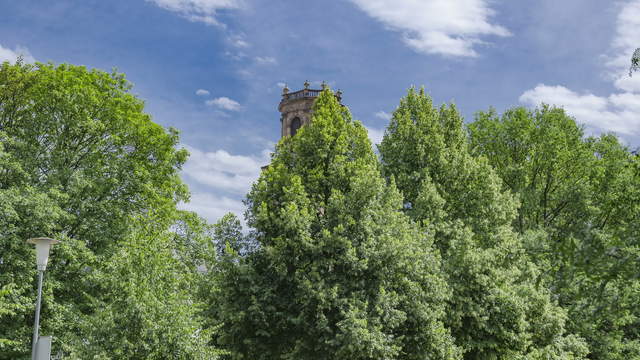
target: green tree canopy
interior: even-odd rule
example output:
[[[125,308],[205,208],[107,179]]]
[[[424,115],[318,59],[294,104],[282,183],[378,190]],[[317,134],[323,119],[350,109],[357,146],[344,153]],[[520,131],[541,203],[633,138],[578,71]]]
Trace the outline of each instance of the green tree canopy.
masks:
[[[595,359],[625,359],[639,357],[640,297],[638,275],[640,224],[640,178],[638,157],[634,155],[610,133],[594,139],[585,137],[582,128],[561,109],[545,105],[532,111],[519,107],[508,110],[500,116],[493,110],[478,113],[474,122],[469,125],[470,138],[474,153],[486,157],[503,180],[504,188],[516,194],[521,203],[513,226],[528,240],[527,248],[532,257],[544,271],[541,275],[561,305],[569,311],[569,328],[587,339]]]
[[[219,314],[224,323],[219,341],[231,351],[235,359],[458,359],[460,354],[442,323],[445,302],[450,294],[440,270],[439,253],[432,247],[432,238],[422,232],[401,213],[402,199],[393,184],[387,185],[380,175],[376,158],[364,127],[351,119],[348,110],[340,105],[329,90],[324,90],[315,103],[312,123],[279,143],[270,165],[264,170],[248,196],[248,224],[254,228],[258,247],[243,257],[235,257],[232,246],[227,247],[227,258],[222,265],[220,290],[222,297]]]
[[[68,357],[75,359],[184,359],[214,359],[221,353],[208,345],[213,328],[203,329],[202,305],[194,300],[194,294],[198,292],[196,274],[188,269],[188,265],[175,256],[174,234],[167,230],[166,219],[151,216],[132,219],[135,228],[111,256],[105,259],[95,274],[95,284],[101,295],[92,299],[95,312],[76,320],[81,331],[75,337]]]
[[[566,315],[562,309],[554,305],[546,289],[538,287],[534,280],[537,270],[529,260],[519,239],[511,228],[517,204],[509,193],[502,191],[500,179],[485,159],[472,157],[469,151],[462,118],[453,105],[436,108],[423,90],[410,89],[394,113],[383,140],[379,147],[384,173],[390,180],[395,180],[404,197],[406,213],[421,223],[426,233],[434,234],[436,243],[442,251],[444,269],[454,294],[449,300],[447,323],[459,346],[465,350],[465,359],[504,359],[509,358],[552,359],[582,358],[587,350],[580,339],[565,333],[564,326]]]
[[[122,75],[70,65],[5,63],[0,66],[0,340],[0,359],[26,358],[29,354],[33,319],[36,275],[33,249],[24,242],[27,238],[45,235],[64,241],[53,249],[45,281],[41,334],[54,334],[54,353],[70,354],[74,352],[77,337],[100,339],[105,347],[119,346],[98,337],[97,327],[83,328],[81,319],[102,314],[111,307],[110,298],[119,301],[116,293],[124,297],[131,288],[125,285],[129,277],[158,275],[158,281],[165,281],[164,275],[195,272],[196,258],[181,267],[169,260],[176,254],[183,254],[198,237],[176,234],[163,244],[174,250],[162,252],[172,269],[158,268],[157,274],[125,262],[117,266],[133,266],[121,271],[129,275],[104,282],[108,268],[119,255],[127,252],[132,240],[144,235],[152,250],[157,243],[151,232],[141,232],[133,219],[153,214],[166,229],[189,220],[192,216],[176,209],[177,201],[188,199],[188,193],[177,172],[188,156],[185,150],[177,149],[178,139],[177,132],[154,123],[143,111],[143,102],[130,93],[131,86]],[[172,285],[157,284],[150,291],[156,291],[154,297],[166,297],[167,304],[181,305],[184,311],[173,310],[177,317],[189,318],[194,314],[183,294],[169,291]],[[130,294],[131,306],[121,308],[118,314],[121,321],[135,320],[127,311],[150,310],[141,297]],[[175,319],[176,324],[189,324],[172,330],[192,334],[192,323]],[[145,331],[157,325],[145,322],[137,330]],[[169,329],[165,327],[154,331],[161,333]],[[129,327],[111,327],[115,331]],[[166,281],[178,281],[172,277]]]

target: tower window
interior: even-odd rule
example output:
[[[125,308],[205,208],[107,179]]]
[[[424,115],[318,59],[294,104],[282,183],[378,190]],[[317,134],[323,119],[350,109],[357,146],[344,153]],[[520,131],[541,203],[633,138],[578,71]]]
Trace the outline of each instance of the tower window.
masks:
[[[290,127],[290,135],[293,136],[297,133],[298,130],[301,126],[301,121],[299,117],[295,117],[291,122]]]

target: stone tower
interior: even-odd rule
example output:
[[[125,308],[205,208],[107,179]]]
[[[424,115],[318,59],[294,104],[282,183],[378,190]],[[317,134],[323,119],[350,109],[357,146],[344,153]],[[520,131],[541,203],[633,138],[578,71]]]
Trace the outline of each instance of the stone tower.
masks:
[[[310,123],[311,121],[313,105],[315,100],[319,95],[321,91],[327,87],[326,83],[322,82],[321,89],[310,89],[309,81],[305,81],[303,89],[295,92],[289,92],[287,85],[283,88],[281,101],[278,108],[281,114],[281,137],[289,136],[293,136],[299,128]],[[335,95],[338,101],[341,102],[341,92],[338,90]]]

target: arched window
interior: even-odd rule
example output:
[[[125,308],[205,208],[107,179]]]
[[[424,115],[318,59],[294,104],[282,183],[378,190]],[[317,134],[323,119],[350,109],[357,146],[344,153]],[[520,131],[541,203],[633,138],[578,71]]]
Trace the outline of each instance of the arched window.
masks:
[[[299,117],[296,117],[291,121],[290,126],[290,135],[293,136],[297,133],[298,130],[301,126],[301,121]]]

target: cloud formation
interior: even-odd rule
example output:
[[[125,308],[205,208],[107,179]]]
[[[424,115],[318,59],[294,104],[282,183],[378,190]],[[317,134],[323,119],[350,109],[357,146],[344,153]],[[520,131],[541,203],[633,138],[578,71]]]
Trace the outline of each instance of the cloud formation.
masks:
[[[551,104],[563,107],[569,115],[573,116],[587,127],[592,132],[612,131],[622,135],[640,135],[640,94],[630,93],[613,94],[606,97],[597,96],[589,93],[579,94],[563,86],[549,86],[540,84],[533,89],[527,91],[520,96],[519,100],[523,103],[534,106],[544,103]]]
[[[628,71],[632,55],[636,47],[640,46],[640,0],[631,0],[621,5],[616,22],[616,30],[609,53],[602,56],[604,74],[620,92],[602,96],[589,93],[581,94],[562,85],[551,86],[539,83],[535,88],[525,91],[520,97],[520,101],[529,105],[536,106],[541,103],[561,106],[579,122],[584,124],[591,132],[606,132],[613,131],[620,135],[633,136],[640,136],[640,74],[629,77]]]
[[[376,117],[383,120],[387,120],[387,121],[391,119],[392,115],[392,114],[386,112],[381,110],[381,111],[376,112],[374,115]]]
[[[403,41],[416,51],[429,54],[437,54],[446,56],[471,57],[478,56],[473,46],[484,43],[480,38],[484,36],[509,36],[510,32],[504,27],[490,23],[490,19],[494,14],[487,0],[350,0],[370,16],[382,22],[391,29],[402,32]]]
[[[270,161],[270,151],[264,150],[259,156],[253,156],[233,155],[224,150],[217,150],[213,152],[205,152],[193,147],[184,146],[190,152],[190,156],[183,168],[183,175],[186,175],[189,179],[218,191],[243,195],[247,193],[250,188],[252,183],[258,178],[262,166],[267,165]]]
[[[210,106],[214,106],[219,108],[222,109],[232,111],[238,111],[241,109],[241,105],[238,102],[227,97],[221,97],[217,98],[206,101],[206,104]]]
[[[182,175],[184,181],[199,190],[192,193],[190,202],[181,204],[181,208],[196,212],[212,223],[216,221],[228,212],[232,212],[242,219],[245,207],[240,199],[248,193],[252,184],[259,178],[261,167],[267,165],[270,161],[270,151],[266,149],[257,155],[248,156],[231,154],[224,150],[218,150],[211,152],[206,152],[191,146],[185,145],[186,149],[190,152],[190,156],[183,168]]]
[[[275,58],[266,56],[267,57],[263,57],[259,56],[255,58],[256,63],[260,65],[273,65],[277,64],[277,60]]]
[[[24,47],[18,46],[13,51],[9,48],[5,48],[0,44],[0,64],[6,61],[11,63],[15,63],[20,56],[26,63],[34,63],[36,60],[30,53],[28,49]]]
[[[220,10],[231,10],[243,8],[243,0],[147,0],[162,8],[179,14],[190,21],[195,22],[201,22],[209,25],[224,26],[216,18],[216,16]]]
[[[377,145],[380,144],[384,136],[384,129],[378,129],[365,126],[367,130],[368,134],[368,136],[373,145]]]
[[[629,92],[640,92],[640,74],[636,73],[633,77],[629,77],[628,72],[632,55],[635,49],[640,46],[640,1],[634,0],[626,3],[622,6],[618,14],[616,24],[616,34],[612,42],[611,50],[609,54],[604,56],[607,60],[606,65],[608,71],[607,75],[612,79],[616,88]]]
[[[207,90],[203,89],[198,89],[195,93],[196,95],[201,96],[207,96],[211,93]]]
[[[232,34],[227,37],[228,42],[233,46],[237,48],[246,48],[250,47],[250,43],[246,40],[244,35],[242,34]]]

